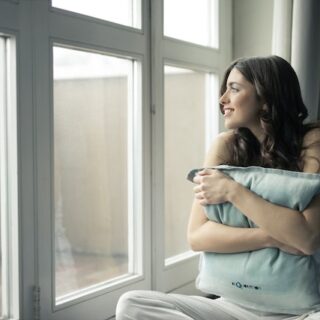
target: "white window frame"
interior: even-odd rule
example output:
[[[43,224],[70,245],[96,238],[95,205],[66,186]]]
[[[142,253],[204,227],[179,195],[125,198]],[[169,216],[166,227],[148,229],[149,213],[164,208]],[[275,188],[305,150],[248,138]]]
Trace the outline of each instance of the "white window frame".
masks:
[[[220,47],[216,49],[195,45],[163,36],[163,0],[142,0],[141,10],[142,14],[141,29],[136,29],[50,7],[50,0],[0,0],[0,33],[16,39],[16,55],[17,93],[17,128],[15,128],[19,160],[13,174],[19,173],[16,186],[15,210],[19,235],[11,233],[17,240],[11,244],[20,247],[20,253],[17,249],[12,250],[15,271],[7,273],[12,277],[9,298],[16,304],[9,305],[11,319],[81,319],[94,308],[98,319],[109,319],[113,316],[118,297],[123,293],[132,289],[148,289],[186,293],[194,293],[194,281],[197,271],[197,259],[191,254],[187,259],[178,259],[165,267],[164,259],[163,164],[163,65],[167,63],[187,68],[215,73],[221,78],[224,69],[231,62],[231,0],[220,0]],[[139,227],[143,238],[143,252],[137,253],[146,257],[140,266],[144,271],[144,276],[131,283],[124,283],[115,290],[104,295],[94,294],[88,299],[75,304],[71,303],[69,307],[53,310],[53,292],[51,275],[53,268],[50,252],[52,248],[52,239],[48,239],[52,233],[52,116],[52,47],[54,43],[67,46],[86,49],[93,52],[108,52],[117,56],[130,57],[140,62],[141,74],[142,98],[134,97],[136,104],[141,104],[141,126],[133,143],[143,143],[139,147],[142,151],[138,160],[141,165],[134,178],[142,192],[132,195],[142,198],[135,209],[140,212],[143,222]],[[218,131],[223,129],[223,119],[219,117]],[[20,288],[19,299],[11,299],[13,295],[17,296]],[[210,135],[217,134],[216,129]],[[133,168],[138,163],[132,163]],[[208,97],[209,101],[215,97]]]
[[[152,121],[153,139],[152,157],[153,179],[153,201],[152,205],[153,219],[153,224],[152,228],[154,237],[153,245],[154,289],[166,292],[194,293],[199,294],[195,287],[194,281],[198,272],[198,255],[187,252],[179,256],[167,259],[166,265],[164,244],[165,240],[164,195],[164,79],[163,71],[165,65],[172,65],[183,68],[215,74],[221,80],[225,67],[231,62],[231,1],[219,1],[219,48],[211,48],[164,36],[163,31],[163,0],[152,1],[151,11],[152,33],[151,47],[152,53],[152,95],[153,117]],[[212,138],[223,129],[223,123],[217,107],[215,112],[210,108],[206,108],[206,114],[212,117],[211,123],[205,124],[212,129],[207,130],[206,147],[210,145]],[[206,99],[212,101],[218,97],[218,92],[208,93]],[[206,82],[208,86],[214,85],[218,87],[219,80],[212,79]],[[213,121],[217,122],[212,126]]]
[[[18,206],[18,194],[17,131],[17,106],[16,67],[16,45],[14,35],[5,35],[0,33],[0,117],[0,170],[1,200],[1,228],[2,288],[2,319],[18,319],[20,311],[19,306],[20,299],[19,294],[19,231]]]
[[[40,305],[40,319],[75,319],[92,317],[94,308],[94,318],[99,319],[111,318],[114,314],[116,303],[122,293],[137,288],[151,288],[151,263],[147,253],[151,251],[150,242],[150,200],[150,180],[147,173],[150,171],[148,153],[143,153],[142,145],[149,144],[150,131],[148,127],[149,97],[148,67],[149,63],[148,35],[144,29],[139,30],[51,7],[49,1],[33,1],[34,46],[35,50],[34,62],[37,66],[34,71],[35,79],[35,101],[37,147],[37,196],[38,226],[39,230],[38,241],[40,245],[38,253],[39,267]],[[56,303],[55,295],[54,232],[53,154],[53,61],[52,50],[53,46],[59,46],[127,58],[134,60],[133,72],[135,76],[132,97],[135,122],[130,124],[129,129],[135,131],[132,143],[129,147],[129,169],[134,168],[134,175],[128,185],[131,196],[129,200],[133,205],[136,220],[131,225],[129,230],[131,234],[135,227],[136,248],[132,247],[130,252],[140,259],[132,268],[143,271],[143,275],[124,276],[113,280],[106,286],[95,286],[82,290],[66,299],[60,300]],[[142,23],[143,29],[147,24],[148,1],[142,1],[144,19]],[[140,154],[133,156],[132,150],[136,146]],[[140,88],[144,94],[142,99],[136,93]],[[135,188],[135,194],[132,194],[133,183]]]
[[[55,299],[55,276],[54,271],[51,276],[51,283],[53,295],[51,301],[54,310],[58,311],[101,294],[106,293],[111,293],[124,286],[136,283],[143,280],[145,275],[143,263],[145,254],[144,252],[142,208],[142,187],[141,178],[143,173],[142,166],[142,153],[134,150],[142,150],[142,137],[141,82],[141,62],[137,56],[132,62],[132,70],[129,76],[128,91],[128,104],[127,108],[128,112],[128,134],[127,138],[128,146],[127,151],[128,157],[127,161],[128,173],[128,237],[129,241],[128,254],[128,274],[113,278],[103,283],[95,284],[89,287],[80,289],[76,291]],[[84,44],[80,47],[70,47],[71,42],[68,42],[69,47],[59,43],[52,42],[50,47],[51,51],[55,47],[78,50],[88,53],[102,53],[108,56],[114,56],[120,58],[132,60],[133,56],[127,57],[114,53],[112,50],[103,52],[89,47],[85,49]],[[55,226],[55,203],[54,194],[51,190],[51,214],[52,218],[51,222],[53,231]],[[54,157],[54,134],[52,128],[51,143],[51,162]],[[55,238],[55,233],[52,231],[52,247],[54,248]],[[52,270],[55,269],[54,253],[52,259]],[[54,185],[54,174],[52,169],[51,176],[52,185]],[[53,116],[50,123],[53,127]],[[53,68],[53,58],[50,63]],[[51,74],[53,74],[53,69],[50,70]],[[53,248],[51,252],[56,252]]]

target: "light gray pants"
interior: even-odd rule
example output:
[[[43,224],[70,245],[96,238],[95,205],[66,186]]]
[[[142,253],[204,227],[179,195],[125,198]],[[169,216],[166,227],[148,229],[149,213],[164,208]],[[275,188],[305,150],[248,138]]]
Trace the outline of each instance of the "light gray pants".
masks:
[[[320,319],[320,313],[315,313],[310,315],[298,316],[270,313],[263,313],[241,307],[227,301],[222,298],[214,300],[198,296],[191,296],[176,294],[166,294],[154,291],[138,291],[131,291],[126,293],[119,299],[116,312],[116,320],[258,320],[291,320],[304,319],[313,320]]]

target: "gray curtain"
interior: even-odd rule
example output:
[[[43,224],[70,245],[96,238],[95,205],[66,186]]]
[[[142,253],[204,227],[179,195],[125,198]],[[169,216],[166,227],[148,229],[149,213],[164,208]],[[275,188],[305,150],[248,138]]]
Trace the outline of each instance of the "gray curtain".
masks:
[[[273,42],[273,53],[281,56],[291,62],[298,75],[302,91],[304,101],[309,111],[309,120],[313,121],[320,118],[320,0],[274,0]]]
[[[320,95],[320,0],[294,0],[293,6],[292,33],[292,50],[291,61],[293,66],[297,72],[300,82],[304,100],[309,110],[309,116],[310,120],[319,119]]]

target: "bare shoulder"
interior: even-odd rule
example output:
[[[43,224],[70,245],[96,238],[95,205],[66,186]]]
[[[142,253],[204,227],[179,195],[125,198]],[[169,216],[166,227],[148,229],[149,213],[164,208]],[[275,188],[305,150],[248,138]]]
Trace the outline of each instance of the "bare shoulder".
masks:
[[[307,147],[310,145],[317,144],[315,143],[320,143],[320,128],[314,128],[306,133],[303,140],[303,144],[306,148]]]
[[[214,166],[227,163],[231,160],[232,154],[232,146],[234,139],[234,133],[231,129],[230,131],[223,132],[217,135],[215,139],[213,141],[207,155],[204,164],[205,168],[206,167]]]
[[[320,173],[320,128],[316,128],[307,132],[304,137],[303,142],[302,161],[303,159],[303,171],[306,172],[316,173],[316,172]]]

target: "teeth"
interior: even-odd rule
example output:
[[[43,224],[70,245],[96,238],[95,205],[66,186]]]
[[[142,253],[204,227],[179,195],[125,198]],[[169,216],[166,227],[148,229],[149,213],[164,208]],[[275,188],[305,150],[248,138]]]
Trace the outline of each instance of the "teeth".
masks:
[[[231,114],[233,110],[231,109],[226,109],[225,108],[224,113],[225,116]]]

